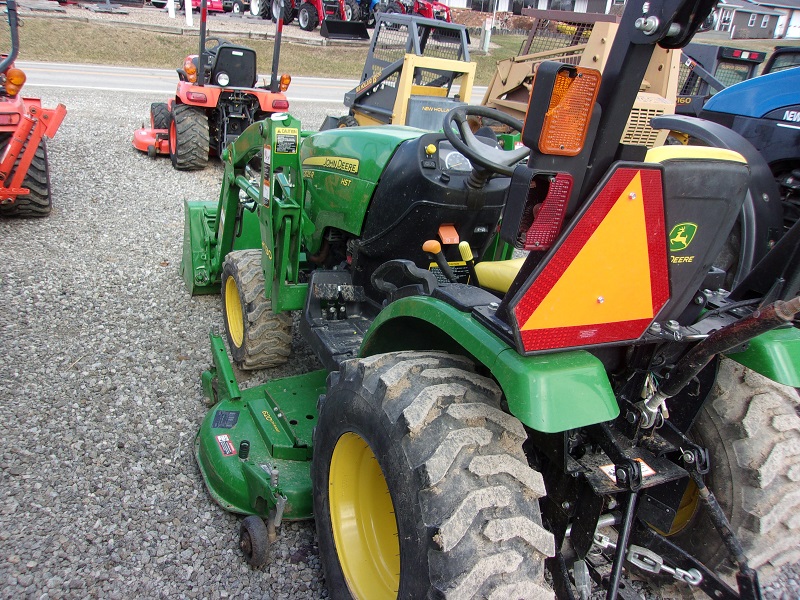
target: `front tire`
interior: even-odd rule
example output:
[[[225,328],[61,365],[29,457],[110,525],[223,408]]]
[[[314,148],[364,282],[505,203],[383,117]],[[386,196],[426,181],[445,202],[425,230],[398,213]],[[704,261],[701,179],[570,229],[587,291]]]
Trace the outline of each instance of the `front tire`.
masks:
[[[311,4],[305,1],[300,7],[298,13],[298,24],[303,31],[311,31],[315,29],[319,23],[319,15],[317,9]]]
[[[44,217],[50,214],[52,208],[51,187],[47,149],[45,138],[41,140],[21,185],[29,190],[29,194],[17,196],[14,202],[8,205],[0,204],[0,216],[9,217]],[[10,141],[10,137],[3,142],[3,148]]]
[[[164,102],[151,103],[150,111],[151,119],[151,129],[168,129],[170,121],[170,110],[168,104]]]
[[[273,313],[270,300],[265,297],[264,277],[261,262],[261,250],[243,250],[229,253],[223,265],[221,287],[223,313],[226,335],[233,360],[238,367],[244,370],[250,370],[275,367],[285,363],[291,352],[291,335],[292,319],[289,313]]]
[[[474,373],[474,364],[461,357],[432,352],[399,352],[344,362],[341,371],[329,375],[327,396],[322,400],[315,434],[312,473],[315,518],[321,559],[332,598],[426,598],[437,594],[457,598],[553,598],[543,579],[544,558],[554,553],[554,537],[543,528],[537,500],[545,494],[542,476],[529,467],[521,447],[526,435],[520,422],[501,409],[501,392],[493,381]]]
[[[169,138],[170,155],[174,168],[181,170],[197,170],[205,168],[208,162],[209,146],[210,142],[208,119],[203,109],[181,104],[174,106],[170,117]]]
[[[800,520],[797,516],[800,512],[800,401],[796,389],[778,384],[729,359],[722,359],[713,395],[701,412],[692,430],[697,443],[709,449],[712,467],[706,483],[716,497],[743,546],[751,567],[758,569],[762,583],[768,583],[781,565],[800,561]],[[701,507],[694,518],[676,540],[711,568],[726,576],[735,572],[723,544]]]

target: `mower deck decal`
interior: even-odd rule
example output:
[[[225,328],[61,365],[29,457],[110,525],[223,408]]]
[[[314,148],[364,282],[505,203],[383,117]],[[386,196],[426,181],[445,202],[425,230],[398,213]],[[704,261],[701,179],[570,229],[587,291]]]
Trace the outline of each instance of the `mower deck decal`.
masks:
[[[237,424],[239,416],[239,411],[229,411],[219,410],[215,413],[211,428],[218,428],[231,429]]]
[[[667,244],[661,187],[661,172],[656,169],[618,168],[567,237],[513,308],[524,350],[528,352],[581,345],[598,344],[638,338],[669,298],[667,263]]]
[[[216,435],[216,439],[221,451],[224,456],[235,456],[237,453],[236,448],[229,436],[226,434]]]

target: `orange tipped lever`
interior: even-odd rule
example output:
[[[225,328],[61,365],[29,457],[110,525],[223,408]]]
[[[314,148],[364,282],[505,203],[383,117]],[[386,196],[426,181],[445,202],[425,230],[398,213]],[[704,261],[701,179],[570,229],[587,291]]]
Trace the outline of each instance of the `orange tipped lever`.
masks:
[[[436,263],[443,275],[451,282],[456,280],[455,276],[443,254],[440,242],[436,240],[428,240],[423,244],[422,248]]]

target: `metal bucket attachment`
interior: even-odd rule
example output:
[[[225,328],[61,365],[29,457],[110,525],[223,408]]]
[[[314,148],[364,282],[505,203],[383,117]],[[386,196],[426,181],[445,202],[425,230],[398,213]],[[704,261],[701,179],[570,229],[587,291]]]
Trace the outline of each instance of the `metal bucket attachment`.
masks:
[[[365,22],[356,21],[344,21],[332,19],[325,19],[322,23],[320,33],[322,37],[332,39],[361,40],[369,40],[370,38]]]

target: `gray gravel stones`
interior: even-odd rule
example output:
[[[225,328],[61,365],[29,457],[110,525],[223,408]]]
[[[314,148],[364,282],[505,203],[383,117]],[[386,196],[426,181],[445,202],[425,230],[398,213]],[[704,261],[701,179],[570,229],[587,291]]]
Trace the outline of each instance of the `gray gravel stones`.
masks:
[[[41,220],[0,220],[0,330],[4,367],[0,373],[0,586],[2,597],[103,598],[325,598],[312,523],[296,523],[283,526],[269,566],[254,572],[243,561],[238,550],[238,519],[216,506],[206,492],[193,457],[193,437],[206,410],[198,376],[210,363],[208,331],[222,322],[218,296],[189,297],[179,274],[183,228],[183,199],[216,199],[222,174],[218,161],[204,171],[184,174],[173,170],[168,158],[152,160],[134,150],[129,141],[157,97],[37,88],[46,107],[62,101],[68,108],[67,118],[49,147],[54,204],[52,216]],[[315,360],[297,338],[292,361],[286,368],[244,377],[244,381],[297,373],[316,367]],[[298,114],[316,129],[326,114],[324,104]],[[342,106],[331,106],[329,113],[340,114]]]

